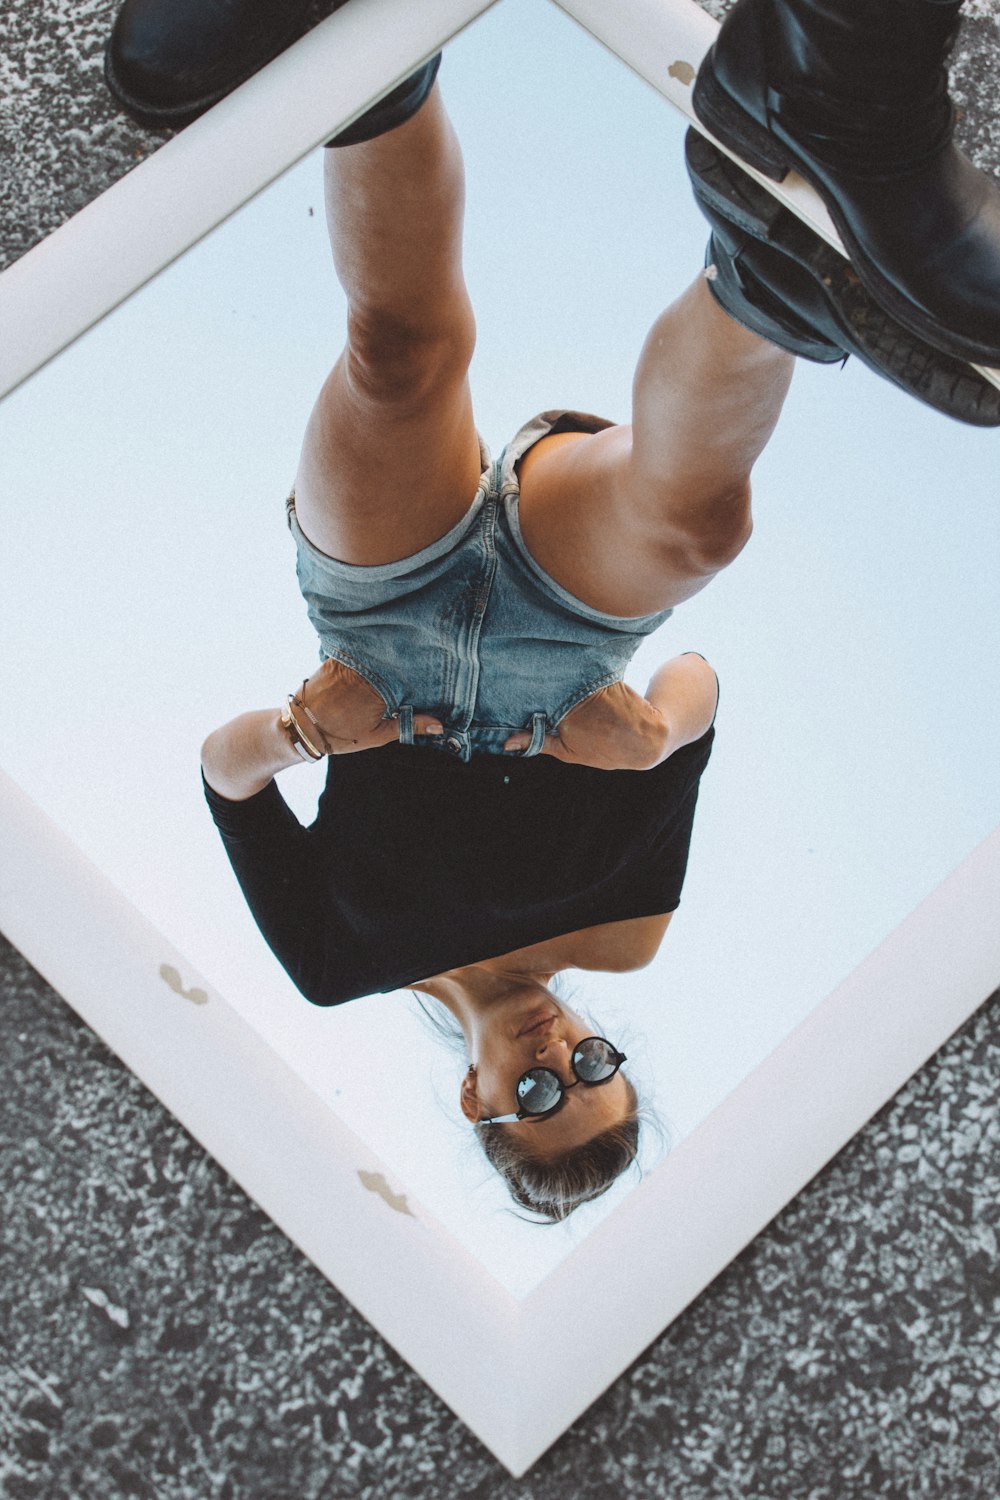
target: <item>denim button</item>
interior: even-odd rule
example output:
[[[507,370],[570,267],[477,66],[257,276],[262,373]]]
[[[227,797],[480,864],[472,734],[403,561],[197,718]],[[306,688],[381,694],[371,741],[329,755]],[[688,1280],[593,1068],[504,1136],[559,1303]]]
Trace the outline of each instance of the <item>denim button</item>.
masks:
[[[461,749],[461,743],[455,736],[450,736],[445,742],[447,748],[457,754]]]

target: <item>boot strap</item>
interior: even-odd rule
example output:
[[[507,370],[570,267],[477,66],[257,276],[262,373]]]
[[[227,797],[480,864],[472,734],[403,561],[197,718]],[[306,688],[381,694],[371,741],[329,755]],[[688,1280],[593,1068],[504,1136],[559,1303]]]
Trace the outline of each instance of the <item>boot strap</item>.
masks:
[[[846,170],[861,178],[877,179],[887,175],[899,176],[921,167],[948,145],[954,132],[955,114],[948,94],[946,75],[942,72],[932,93],[907,101],[835,100],[821,92],[800,87],[782,90],[768,87],[767,107],[771,120],[822,163],[836,170]]]

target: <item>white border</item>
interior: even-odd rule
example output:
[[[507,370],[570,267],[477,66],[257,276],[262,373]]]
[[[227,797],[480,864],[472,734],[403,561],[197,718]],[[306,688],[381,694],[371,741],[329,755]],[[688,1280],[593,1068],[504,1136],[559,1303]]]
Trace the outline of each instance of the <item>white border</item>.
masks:
[[[1000,974],[1000,928],[995,920],[995,893],[1000,887],[1000,830],[973,854],[538,1289],[520,1303],[505,1291],[413,1200],[402,1213],[363,1185],[360,1175],[382,1173],[381,1164],[264,1044],[222,995],[210,993],[181,952],[172,957],[187,986],[205,989],[209,1003],[195,1004],[166,987],[159,971],[170,945],[1,771],[0,812],[6,856],[0,882],[0,928],[515,1476],[521,1474],[990,994]],[[311,34],[0,277],[0,325],[4,325],[7,386],[31,372],[471,20],[490,6],[475,0],[353,0]],[[698,61],[716,26],[691,0],[559,0],[561,7],[660,88],[664,58]],[[573,1312],[600,1287],[604,1332],[599,1344]],[[531,1350],[547,1347],[544,1372],[532,1377]],[[684,86],[674,98],[670,79],[662,92],[689,113]],[[295,119],[283,116],[281,100],[296,98]]]

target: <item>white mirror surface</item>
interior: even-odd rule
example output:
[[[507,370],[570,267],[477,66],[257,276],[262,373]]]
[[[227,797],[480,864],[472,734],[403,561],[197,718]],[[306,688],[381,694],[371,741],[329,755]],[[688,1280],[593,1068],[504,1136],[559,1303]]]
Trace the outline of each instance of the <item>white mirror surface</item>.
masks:
[[[407,994],[367,998],[327,1013],[304,1003],[267,951],[238,892],[201,797],[197,750],[207,730],[243,709],[278,702],[316,663],[316,645],[298,594],[283,509],[309,407],[341,344],[345,309],[329,261],[316,152],[20,389],[0,409],[0,464],[4,510],[0,759],[6,771],[385,1164],[395,1185],[415,1198],[515,1298],[531,1293],[634,1188],[634,1177],[560,1226],[541,1229],[518,1220],[455,1107],[461,1064],[427,1032]],[[572,975],[581,1005],[628,1051],[635,1078],[674,1145],[696,1128],[998,823],[1000,694],[994,582],[1000,555],[996,435],[958,426],[899,394],[852,361],[843,371],[800,365],[782,424],[755,473],[756,534],[736,565],[672,617],[636,656],[627,679],[641,690],[657,662],[689,648],[707,655],[722,679],[716,748],[704,777],[684,898],[653,967],[633,975]],[[651,320],[700,270],[707,235],[682,169],[683,119],[551,5],[505,0],[449,46],[440,78],[468,163],[467,274],[480,329],[472,380],[478,425],[494,454],[534,412],[559,405],[627,421],[632,366]],[[322,778],[305,769],[285,775],[281,790],[305,817]],[[662,1147],[650,1138],[642,1154],[651,1171]]]

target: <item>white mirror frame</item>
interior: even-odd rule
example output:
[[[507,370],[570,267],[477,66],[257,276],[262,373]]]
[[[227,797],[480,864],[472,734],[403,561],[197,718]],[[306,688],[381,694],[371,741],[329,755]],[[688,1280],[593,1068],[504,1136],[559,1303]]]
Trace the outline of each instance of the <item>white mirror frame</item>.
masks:
[[[366,1147],[164,938],[0,769],[0,819],[5,855],[0,881],[0,927],[70,1004],[514,1475],[521,1475],[987,998],[1000,978],[996,892],[1000,887],[1000,829],[968,858],[534,1292],[519,1300],[494,1282]],[[0,276],[1,392],[14,387],[493,4],[485,0],[353,0]],[[716,32],[716,23],[691,0],[558,0],[562,8],[689,116],[689,87],[676,61],[696,67]],[[830,239],[829,219],[804,183],[793,181],[777,193]],[[576,1311],[595,1292],[602,1298],[601,1342]],[[167,962],[181,975],[183,995],[160,972]],[[531,1373],[538,1348],[547,1350],[542,1370]]]

